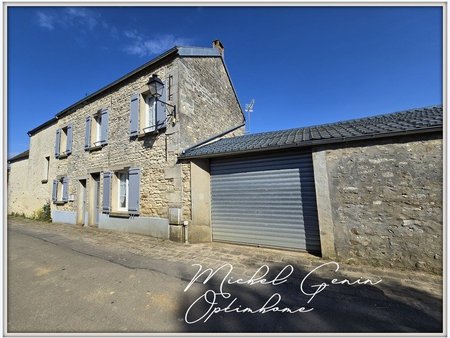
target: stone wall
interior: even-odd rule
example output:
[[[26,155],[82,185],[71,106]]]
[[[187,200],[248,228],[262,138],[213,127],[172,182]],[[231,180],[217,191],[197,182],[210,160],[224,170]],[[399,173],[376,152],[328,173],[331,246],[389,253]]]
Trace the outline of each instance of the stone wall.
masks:
[[[30,137],[30,147],[29,158],[21,160],[11,163],[11,168],[8,180],[8,214],[13,212],[23,214],[28,217],[31,217],[39,211],[46,203],[51,202],[52,181],[55,176],[55,168],[54,145],[53,143],[55,131],[55,124],[43,128],[40,132],[35,134]],[[48,164],[46,157],[50,158]]]
[[[33,197],[32,205],[34,209],[41,209],[43,205],[51,201],[52,183],[55,176],[55,169],[56,161],[54,154],[54,143],[51,141],[54,140],[56,129],[56,123],[55,123],[44,128],[40,131],[30,137],[29,170],[29,178],[28,191]],[[48,172],[46,172],[46,168],[47,164],[46,157],[49,157]]]
[[[239,104],[234,94],[231,83],[224,67],[222,59],[218,57],[202,57],[188,58],[184,57],[180,59],[179,76],[179,93],[181,105],[180,107],[183,117],[181,121],[181,131],[183,138],[181,144],[182,150],[197,143],[231,128],[235,127],[244,122],[244,118],[240,110]],[[235,130],[234,135],[243,135],[244,129]]]
[[[13,162],[9,166],[7,190],[8,196],[8,214],[17,213],[24,214],[28,217],[32,216],[33,212],[35,209],[32,205],[33,201],[32,196],[27,189],[29,180],[28,173],[29,171],[28,158],[27,158]]]
[[[183,219],[188,221],[192,219],[192,211],[191,202],[192,198],[191,193],[191,167],[190,162],[184,160],[181,164],[182,168],[183,186],[183,192],[182,197],[183,201],[182,205],[183,205],[182,211]]]
[[[385,267],[414,269],[439,273],[442,269],[443,240],[442,236],[443,226],[442,201],[443,197],[443,167],[442,134],[419,134],[414,136],[402,137],[351,143],[346,146],[338,145],[333,149],[327,149],[326,154],[336,254],[338,259],[347,263],[361,263]]]

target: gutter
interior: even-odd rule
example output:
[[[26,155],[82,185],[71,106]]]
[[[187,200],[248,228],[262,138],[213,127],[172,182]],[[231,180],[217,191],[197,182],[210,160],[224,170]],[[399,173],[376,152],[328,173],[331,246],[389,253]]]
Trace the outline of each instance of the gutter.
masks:
[[[88,101],[96,96],[133,76],[143,70],[162,60],[171,55],[177,54],[181,57],[184,56],[188,57],[203,56],[216,56],[221,58],[233,91],[245,123],[245,117],[227,68],[222,56],[217,49],[208,47],[191,47],[175,46],[164,53],[160,55],[141,66],[135,69],[109,84],[105,86],[86,97],[76,102],[58,113],[54,117],[28,132],[28,137],[36,133],[36,132],[61,118],[71,110],[81,104]]]
[[[61,117],[68,112],[73,108],[105,91],[134,75],[157,62],[178,51],[178,47],[174,47],[169,50],[155,58],[151,60],[143,65],[128,73],[118,79],[96,91],[88,96],[78,101],[60,112],[56,114],[56,119]]]
[[[135,69],[109,84],[105,86],[86,97],[76,102],[58,113],[51,119],[45,122],[39,126],[31,130],[27,133],[29,137],[41,129],[47,126],[61,118],[64,115],[77,106],[89,100],[120,83],[159,61],[178,51],[180,47],[175,46],[164,53],[153,59],[141,66]]]
[[[428,133],[437,132],[442,132],[443,130],[442,125],[438,127],[433,127],[416,130],[412,130],[400,132],[392,132],[368,135],[337,138],[314,140],[306,141],[287,145],[267,147],[264,148],[250,149],[219,153],[205,154],[195,155],[191,156],[187,155],[187,156],[182,155],[178,158],[183,159],[212,158],[232,156],[253,153],[296,148],[300,148],[309,146],[326,145],[344,143],[358,141],[368,140],[391,137]],[[193,148],[193,147],[183,151],[183,153]]]
[[[54,117],[49,120],[45,122],[31,130],[27,132],[28,136],[31,136],[40,130],[52,124],[58,120],[56,119],[58,118]]]

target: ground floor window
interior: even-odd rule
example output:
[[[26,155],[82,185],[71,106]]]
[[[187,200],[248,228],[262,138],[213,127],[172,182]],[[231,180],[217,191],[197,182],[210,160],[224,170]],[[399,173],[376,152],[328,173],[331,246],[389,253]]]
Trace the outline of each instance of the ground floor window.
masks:
[[[128,172],[119,172],[117,173],[118,185],[117,193],[118,201],[118,210],[121,211],[127,211],[128,209],[128,200],[129,180],[129,176]]]
[[[103,213],[108,213],[112,214],[117,213],[121,214],[116,216],[123,216],[123,212],[132,215],[139,215],[140,195],[140,181],[141,177],[139,168],[126,168],[120,170],[111,172],[107,171],[103,173]]]
[[[69,180],[68,180],[67,176],[61,176],[54,180],[53,179],[52,200],[55,203],[64,203],[68,201],[68,184]]]

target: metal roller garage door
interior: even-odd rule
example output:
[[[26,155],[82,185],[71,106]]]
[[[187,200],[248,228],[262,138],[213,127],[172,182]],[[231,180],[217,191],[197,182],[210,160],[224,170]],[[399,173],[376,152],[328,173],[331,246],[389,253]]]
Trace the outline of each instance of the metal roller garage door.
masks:
[[[316,252],[320,252],[320,243],[312,160],[311,153],[297,153],[293,154],[247,156],[238,158],[216,159],[211,160],[211,190],[212,206],[211,211],[213,240],[250,244],[271,247],[278,247]]]

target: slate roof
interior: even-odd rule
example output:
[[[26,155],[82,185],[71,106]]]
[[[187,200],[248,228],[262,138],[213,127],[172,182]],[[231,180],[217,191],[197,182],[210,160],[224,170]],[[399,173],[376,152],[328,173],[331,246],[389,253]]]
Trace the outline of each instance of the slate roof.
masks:
[[[8,163],[11,163],[20,160],[25,159],[29,157],[29,150],[27,150],[23,152],[8,159]]]
[[[184,151],[180,158],[212,157],[251,152],[325,144],[367,139],[436,131],[443,130],[443,110],[441,105],[407,110],[394,113],[313,126],[277,131],[243,135],[231,138],[225,138],[202,145],[195,146]]]
[[[231,84],[231,86],[237,101],[239,102],[236,91],[223,58],[217,48],[213,47],[199,47],[179,46],[175,46],[146,63],[121,77],[91,94],[85,97],[59,112],[51,119],[43,123],[37,127],[27,132],[30,137],[63,116],[70,113],[78,106],[92,99],[96,99],[96,97],[104,93],[105,91],[110,89],[146,69],[155,65],[159,62],[170,57],[177,55],[181,57],[218,57],[222,59],[224,67]],[[241,110],[243,116],[245,115]]]

